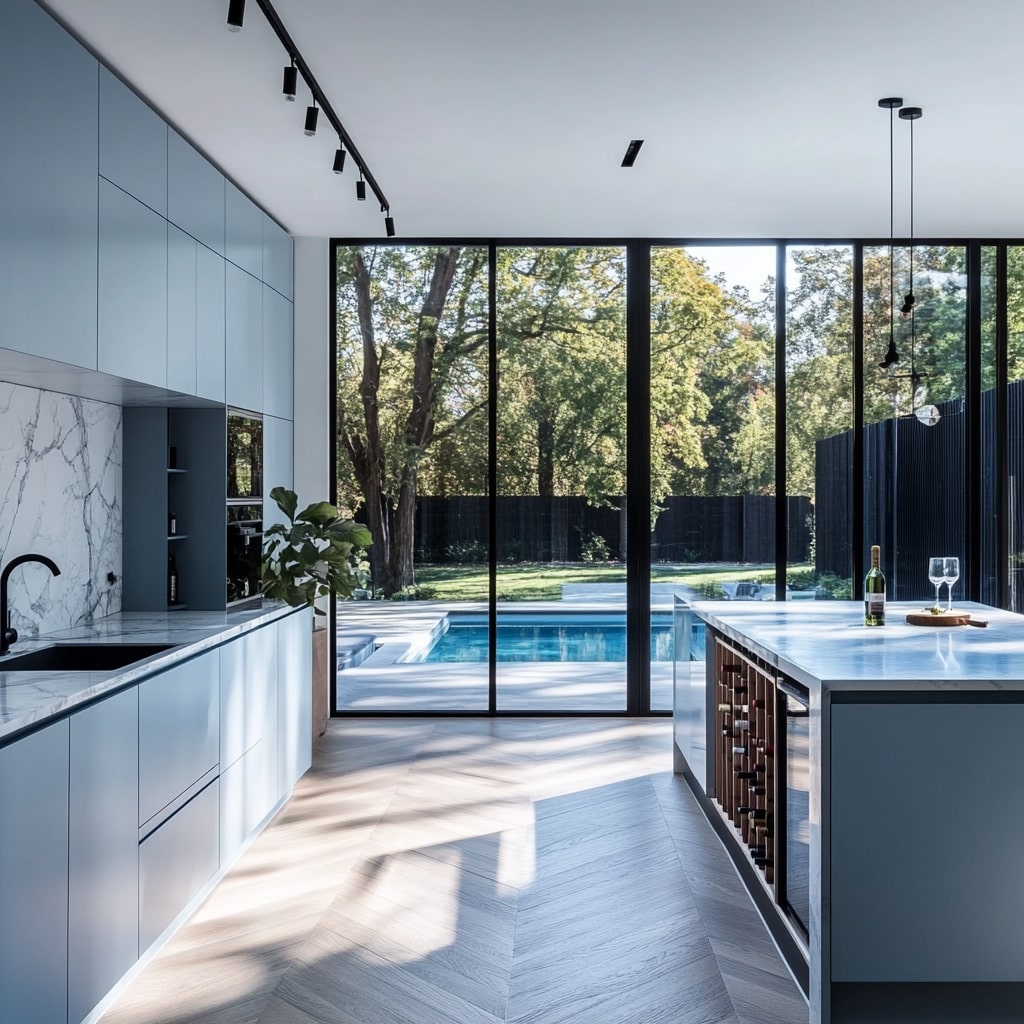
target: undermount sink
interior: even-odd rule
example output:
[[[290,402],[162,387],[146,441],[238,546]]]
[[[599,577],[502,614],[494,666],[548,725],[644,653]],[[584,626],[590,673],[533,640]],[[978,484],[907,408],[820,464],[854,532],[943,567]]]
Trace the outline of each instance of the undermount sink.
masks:
[[[172,648],[173,644],[144,644],[60,643],[50,647],[0,659],[0,671],[31,671],[38,670],[61,671],[103,671],[121,668]]]

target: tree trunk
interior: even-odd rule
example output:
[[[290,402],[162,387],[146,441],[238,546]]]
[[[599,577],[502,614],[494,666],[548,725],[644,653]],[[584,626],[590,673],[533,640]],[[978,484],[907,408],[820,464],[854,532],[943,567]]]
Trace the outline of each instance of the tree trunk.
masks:
[[[543,497],[552,497],[554,493],[554,443],[555,429],[553,420],[548,417],[542,417],[537,424],[537,478],[538,494]]]

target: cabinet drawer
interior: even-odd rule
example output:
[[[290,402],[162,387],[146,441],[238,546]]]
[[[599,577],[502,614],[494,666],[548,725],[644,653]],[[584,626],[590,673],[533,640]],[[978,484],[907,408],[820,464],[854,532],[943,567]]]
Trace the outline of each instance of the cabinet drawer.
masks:
[[[175,813],[158,829],[146,838],[139,846],[139,947],[142,952],[152,945],[218,870],[219,862],[219,782],[215,780]]]
[[[139,822],[141,826],[157,815],[218,764],[219,742],[219,652],[213,651],[142,682],[139,688]]]

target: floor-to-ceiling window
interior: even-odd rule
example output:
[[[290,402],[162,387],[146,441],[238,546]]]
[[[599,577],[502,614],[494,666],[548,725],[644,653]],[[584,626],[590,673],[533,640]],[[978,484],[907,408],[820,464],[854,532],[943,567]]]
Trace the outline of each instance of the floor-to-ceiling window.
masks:
[[[337,708],[343,710],[488,710],[487,617],[489,540],[487,510],[488,454],[488,249],[457,246],[355,246],[338,248],[336,292],[337,400],[336,434],[338,503],[369,526],[374,542],[364,557],[367,576],[363,601],[347,602],[339,618]],[[468,611],[438,645],[436,601]]]
[[[339,504],[369,525],[376,544],[362,555],[367,585],[339,611],[337,709],[346,711],[587,712],[670,709],[673,651],[668,616],[674,594],[697,600],[822,600],[857,595],[869,545],[881,543],[891,599],[929,600],[928,557],[957,556],[962,565],[953,600],[971,595],[1020,607],[1024,590],[1024,501],[1019,500],[1024,369],[1024,247],[917,243],[913,247],[846,243],[630,244],[360,244],[337,248],[337,491]],[[650,621],[635,625],[648,609],[628,608],[627,593],[645,594],[650,583]],[[638,564],[627,548],[650,539],[650,559]],[[637,633],[650,648],[650,671],[637,662]],[[970,281],[980,282],[977,306],[967,302]],[[629,267],[642,266],[642,284],[628,278]],[[968,545],[970,523],[977,525],[980,544]]]
[[[498,710],[626,710],[625,494],[626,406],[625,251],[620,247],[499,247],[496,260],[496,291],[498,376],[496,450],[497,490],[496,537],[497,553],[496,681]]]
[[[854,398],[853,251],[851,246],[789,246],[786,267],[786,393],[787,599],[848,599],[852,597],[850,512],[852,499]]]
[[[765,245],[656,246],[651,256],[650,382],[651,453],[651,705],[654,710],[671,709],[671,649],[663,632],[675,593],[694,600],[775,599],[775,452],[774,325],[776,246]]]
[[[891,265],[888,247],[866,247],[864,253],[864,535],[862,539],[864,564],[868,564],[867,547],[881,545],[889,599],[925,601],[936,593],[927,576],[931,556],[959,557],[963,579],[967,571],[965,538],[966,486],[965,432],[967,307],[966,298],[966,251],[962,246],[920,245],[913,249],[897,247]],[[962,580],[953,584],[954,595],[965,593]]]

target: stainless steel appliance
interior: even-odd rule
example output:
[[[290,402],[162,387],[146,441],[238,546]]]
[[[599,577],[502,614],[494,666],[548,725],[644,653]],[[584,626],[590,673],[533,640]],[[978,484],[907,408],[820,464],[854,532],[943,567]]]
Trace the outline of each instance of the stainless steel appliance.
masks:
[[[783,746],[785,795],[783,824],[785,857],[778,900],[807,937],[809,933],[809,885],[810,863],[809,845],[810,835],[809,812],[809,693],[806,687],[788,678],[779,678],[777,684],[784,711],[785,742]]]
[[[227,512],[227,602],[231,604],[257,597],[261,594],[261,568],[263,535],[262,504],[228,504]]]

